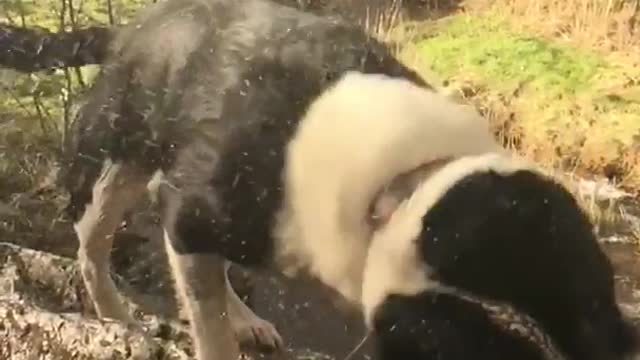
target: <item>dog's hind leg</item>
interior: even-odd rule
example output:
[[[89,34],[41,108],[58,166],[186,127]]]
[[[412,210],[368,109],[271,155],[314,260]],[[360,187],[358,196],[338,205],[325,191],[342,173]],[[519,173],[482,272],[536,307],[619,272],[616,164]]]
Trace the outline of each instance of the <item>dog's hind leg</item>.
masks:
[[[225,260],[216,254],[177,254],[172,245],[172,237],[179,236],[171,232],[171,227],[165,227],[165,246],[181,304],[185,307],[189,322],[197,360],[236,360],[239,356],[239,347],[233,333],[227,307],[226,292]]]
[[[284,345],[281,337],[273,324],[261,318],[252,311],[240,298],[232,287],[225,270],[227,302],[227,305],[233,330],[241,346],[252,347],[262,350],[266,350],[270,351],[275,350],[282,349]],[[227,271],[230,264],[227,261],[226,267]]]
[[[73,225],[79,241],[78,256],[79,265],[83,280],[98,316],[102,318],[110,318],[128,322],[133,320],[121,300],[116,287],[110,275],[110,254],[115,230],[123,218],[125,212],[131,208],[141,196],[145,194],[148,177],[141,174],[132,167],[121,163],[115,163],[108,160],[104,163],[102,172],[93,185],[91,201],[86,207],[80,219]]]
[[[170,180],[160,182],[156,188],[159,203],[163,210],[163,224],[165,232],[165,245],[170,267],[175,281],[178,300],[190,324],[192,336],[198,360],[236,360],[240,350],[239,344],[275,349],[280,348],[281,340],[273,325],[255,315],[240,299],[231,285],[227,276],[227,271],[230,264],[225,255],[235,253],[231,249],[237,248],[228,237],[228,229],[224,227],[228,220],[221,214],[215,190],[206,185],[201,185],[195,182],[184,184],[181,180],[198,178],[192,173],[173,170],[183,178],[178,177],[178,186]],[[186,167],[192,170],[197,166]]]
[[[166,251],[170,268],[175,281],[175,287],[179,301],[189,322],[191,335],[196,354],[195,358],[199,360],[237,360],[240,354],[239,345],[234,335],[228,310],[225,259],[210,248],[205,249],[181,246],[185,244],[205,244],[214,240],[211,233],[206,230],[206,225],[216,220],[211,211],[211,204],[206,191],[193,191],[185,200],[185,191],[166,183],[158,187],[159,202],[163,210],[163,222]],[[193,199],[198,201],[198,206],[189,206]]]

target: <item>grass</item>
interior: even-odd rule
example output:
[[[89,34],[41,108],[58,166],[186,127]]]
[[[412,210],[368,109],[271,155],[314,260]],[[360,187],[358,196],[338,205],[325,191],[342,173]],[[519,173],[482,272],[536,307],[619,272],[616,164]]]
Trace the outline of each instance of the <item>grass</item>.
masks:
[[[415,42],[401,51],[401,56],[429,78],[460,89],[488,114],[496,128],[509,127],[506,135],[520,152],[546,165],[601,174],[614,172],[621,184],[632,190],[640,190],[640,173],[636,167],[640,144],[640,83],[632,80],[640,77],[640,68],[627,67],[613,63],[596,51],[557,43],[514,29],[508,20],[496,13],[490,13],[483,16],[458,15],[430,37]]]
[[[487,6],[443,19],[433,32],[433,23],[404,23],[390,30],[386,38],[405,45],[397,50],[404,62],[417,70],[436,85],[459,94],[463,101],[473,103],[491,122],[497,134],[506,145],[547,168],[589,177],[607,175],[631,193],[640,194],[640,60],[636,65],[633,60],[637,54],[625,54],[620,49],[633,45],[628,38],[611,32],[609,41],[604,41],[599,25],[599,41],[587,42],[588,37],[571,31],[582,29],[587,15],[590,21],[606,22],[607,18],[621,18],[613,15],[607,16],[600,10],[582,14],[583,18],[572,18],[572,25],[565,26],[566,31],[555,35],[546,29],[542,17],[551,16],[540,9],[532,19],[526,19],[529,0],[498,1],[502,8]],[[575,192],[598,229],[620,228],[620,208],[615,201],[594,205],[595,195]],[[539,0],[540,8],[551,8],[551,0]],[[611,45],[615,39],[625,39],[614,52]],[[610,44],[609,51],[603,47],[604,42]],[[541,27],[536,28],[535,18]]]
[[[448,77],[461,73],[481,74],[485,80],[494,82],[499,88],[518,86],[526,81],[530,87],[536,90],[551,90],[554,97],[560,94],[574,94],[589,89],[592,77],[606,65],[598,57],[572,49],[563,49],[536,38],[510,32],[505,24],[494,19],[481,19],[473,17],[462,17],[453,22],[434,38],[421,42],[419,46],[423,58],[430,63],[435,71]]]
[[[482,0],[471,0],[467,3],[471,9],[492,11],[512,20],[511,26],[517,29],[566,43],[570,43],[585,48],[595,49],[604,54],[621,53],[630,59],[634,58],[640,48],[640,1],[636,0],[494,0],[490,2]]]

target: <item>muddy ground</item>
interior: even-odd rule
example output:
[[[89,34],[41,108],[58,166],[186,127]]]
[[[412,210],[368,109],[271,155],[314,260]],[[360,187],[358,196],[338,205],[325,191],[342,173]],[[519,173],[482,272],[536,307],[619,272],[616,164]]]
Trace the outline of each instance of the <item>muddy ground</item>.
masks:
[[[191,355],[189,341],[183,324],[175,321],[176,312],[156,215],[143,207],[129,219],[127,225],[117,234],[112,259],[118,284],[150,331],[152,340],[141,337],[140,333],[116,324],[98,322],[88,301],[74,263],[76,244],[70,224],[58,216],[64,200],[51,194],[28,196],[14,196],[0,208],[0,359],[123,359],[127,358],[184,359]],[[286,353],[275,356],[251,355],[257,358],[296,359],[372,359],[370,340],[356,350],[364,335],[361,317],[354,314],[341,313],[333,304],[329,293],[319,285],[301,280],[291,280],[272,273],[254,274],[250,277],[239,269],[232,269],[232,280],[242,296],[247,295],[248,301],[257,313],[275,324],[290,348]],[[622,242],[602,244],[616,268],[618,295],[623,308],[635,317],[640,318],[640,258],[636,253],[637,245]],[[151,341],[153,349],[140,345]],[[607,235],[607,239],[623,237]]]

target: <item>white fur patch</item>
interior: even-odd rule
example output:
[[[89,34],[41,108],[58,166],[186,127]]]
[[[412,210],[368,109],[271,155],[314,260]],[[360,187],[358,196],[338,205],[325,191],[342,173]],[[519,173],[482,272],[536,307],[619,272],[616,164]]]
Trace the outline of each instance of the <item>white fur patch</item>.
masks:
[[[478,115],[473,108],[455,103],[439,93],[418,87],[406,80],[379,75],[367,75],[350,71],[333,87],[324,92],[310,107],[287,151],[286,186],[287,208],[283,214],[277,234],[280,258],[304,256],[301,266],[308,266],[311,273],[356,304],[360,303],[362,274],[372,229],[366,220],[371,203],[378,192],[397,175],[434,160],[492,151],[499,148],[492,136],[487,121]]]
[[[451,162],[433,174],[419,186],[411,197],[400,205],[387,224],[373,235],[364,271],[362,303],[367,325],[370,326],[375,310],[389,294],[412,295],[428,290],[443,292],[455,292],[455,289],[447,288],[429,278],[430,269],[419,257],[416,241],[422,231],[422,218],[455,184],[469,175],[491,169],[501,174],[509,174],[519,170],[526,170],[542,173],[531,164],[511,156],[506,152],[498,151],[479,155],[466,156]]]

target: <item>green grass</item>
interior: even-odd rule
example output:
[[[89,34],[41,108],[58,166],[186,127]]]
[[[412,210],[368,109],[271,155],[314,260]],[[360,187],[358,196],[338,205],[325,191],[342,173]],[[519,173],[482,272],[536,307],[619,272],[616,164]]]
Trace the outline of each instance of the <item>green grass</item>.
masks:
[[[443,75],[450,76],[460,72],[469,72],[483,75],[487,80],[491,80],[498,85],[517,85],[526,81],[530,87],[547,92],[551,91],[553,95],[561,93],[573,94],[590,89],[593,77],[607,67],[605,62],[596,56],[576,49],[566,48],[550,44],[540,39],[510,32],[506,23],[495,19],[481,19],[461,16],[437,36],[420,44],[420,48],[425,60],[429,61],[435,71]]]
[[[539,141],[542,146],[558,145],[578,154],[586,147],[600,146],[606,148],[603,152],[616,152],[620,144],[629,147],[640,135],[640,81],[635,83],[629,79],[640,79],[640,69],[612,63],[600,54],[512,31],[507,20],[494,16],[475,17],[459,15],[433,36],[418,42],[416,48],[418,56],[436,76],[454,83],[463,79],[499,95],[509,97],[521,127],[532,141]]]

